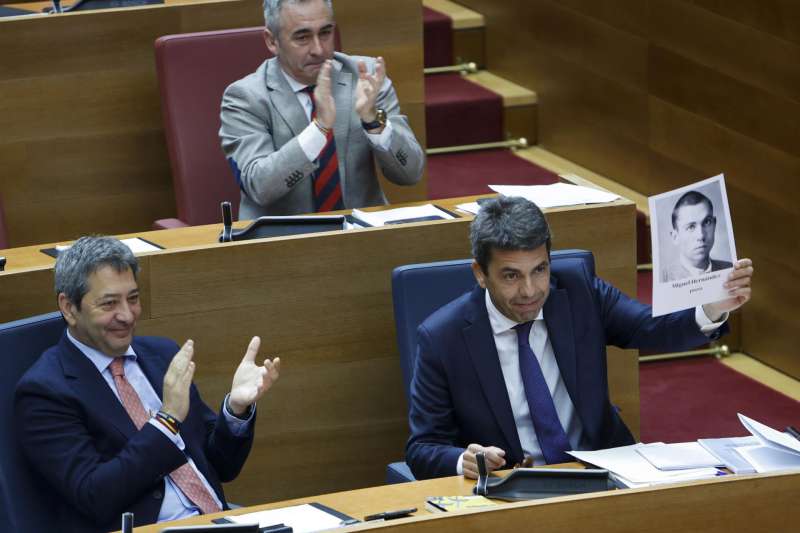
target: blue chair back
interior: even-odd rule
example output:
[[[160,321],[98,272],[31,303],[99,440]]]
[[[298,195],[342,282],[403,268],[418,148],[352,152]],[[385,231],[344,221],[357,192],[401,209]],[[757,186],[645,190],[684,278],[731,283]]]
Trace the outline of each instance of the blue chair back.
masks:
[[[47,348],[58,343],[66,325],[60,313],[54,312],[0,325],[0,421],[0,518],[0,532],[35,533],[50,531],[59,531],[60,527],[50,509],[50,504],[56,496],[40,476],[31,470],[16,441],[13,404],[16,385],[19,379]]]

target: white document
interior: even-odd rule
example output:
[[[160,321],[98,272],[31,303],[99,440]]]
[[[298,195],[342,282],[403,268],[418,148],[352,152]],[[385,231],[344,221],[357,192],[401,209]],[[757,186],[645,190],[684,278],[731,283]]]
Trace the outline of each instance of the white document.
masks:
[[[653,265],[652,316],[659,316],[728,298],[728,290],[723,286],[737,259],[731,216],[725,185],[724,176],[722,174],[670,191],[649,197],[650,220]]]
[[[751,436],[747,437],[738,437],[707,439],[698,439],[698,443],[717,458],[730,470],[734,473],[739,474],[754,473],[756,469],[735,450],[740,447],[758,445],[761,443],[756,437]]]
[[[363,221],[373,226],[377,227],[399,221],[413,221],[413,219],[455,219],[452,215],[440,209],[432,204],[425,204],[425,205],[369,212],[356,209],[352,209],[352,215],[355,219]]]
[[[480,209],[480,206],[478,202],[471,202],[467,203],[464,203],[456,205],[456,208],[460,210],[474,215],[478,213]]]
[[[651,444],[639,447],[636,451],[659,470],[677,470],[693,468],[709,468],[726,466],[719,459],[710,453],[697,442],[683,442],[685,443],[661,444]]]
[[[796,469],[800,468],[800,455],[785,451],[766,445],[749,446],[739,447],[735,449],[746,461],[754,467],[756,472],[760,473],[791,469]]]
[[[800,460],[800,441],[789,435],[771,428],[739,413],[737,413],[740,420],[746,429],[752,433],[763,445],[772,447],[778,450],[798,455],[798,460]]]
[[[593,188],[563,183],[557,183],[548,185],[521,186],[497,185],[489,185],[490,189],[506,197],[517,196],[525,198],[535,203],[538,207],[542,208],[610,202],[620,198],[618,195]]]
[[[310,504],[304,504],[288,507],[225,517],[230,521],[239,524],[251,524],[257,522],[261,528],[281,523],[292,528],[294,533],[309,533],[341,527],[343,521],[338,517]]]
[[[628,487],[643,486],[651,484],[669,483],[714,477],[719,473],[716,468],[696,468],[680,470],[666,471],[659,470],[643,457],[637,450],[647,444],[638,443],[633,445],[594,451],[568,451],[569,454],[580,460],[608,470],[614,474],[616,479]]]
[[[161,250],[162,248],[151,243],[143,239],[137,237],[133,238],[121,239],[120,241],[131,249],[131,251],[135,254],[146,252]],[[69,249],[72,245],[58,245],[56,248],[57,252],[60,253]]]

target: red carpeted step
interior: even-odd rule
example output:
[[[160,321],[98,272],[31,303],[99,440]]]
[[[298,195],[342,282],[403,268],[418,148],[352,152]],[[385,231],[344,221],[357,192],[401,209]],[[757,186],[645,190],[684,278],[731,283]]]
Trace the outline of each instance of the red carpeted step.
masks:
[[[514,155],[509,150],[484,150],[480,151],[429,156],[427,162],[428,198],[437,199],[491,193],[488,185],[502,184],[507,185],[537,185],[554,183],[560,180],[556,174]]]
[[[439,12],[423,6],[423,16],[424,30],[423,34],[424,42],[424,67],[448,66],[453,64],[453,46],[452,21],[450,17]]]
[[[499,141],[503,140],[503,107],[502,98],[497,94],[469,81],[458,74],[426,75],[425,82],[426,124],[427,144],[428,148]]]
[[[739,412],[781,431],[788,425],[800,426],[800,403],[726,366],[715,359],[703,358],[647,363],[640,365],[640,396],[641,440],[645,442],[680,442],[706,438],[738,436],[746,436],[750,433],[742,426],[735,413]]]

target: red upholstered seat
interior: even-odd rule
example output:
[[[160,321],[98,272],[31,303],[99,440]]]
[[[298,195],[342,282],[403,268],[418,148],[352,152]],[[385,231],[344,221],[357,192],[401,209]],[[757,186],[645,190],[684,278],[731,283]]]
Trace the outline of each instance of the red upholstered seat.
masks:
[[[174,184],[178,219],[157,220],[153,227],[160,228],[213,223],[221,220],[220,201],[230,200],[237,215],[239,200],[239,189],[222,151],[218,134],[220,126],[220,106],[223,92],[228,85],[254,71],[266,59],[271,56],[264,41],[264,27],[227,30],[163,36],[155,41],[157,73],[160,87],[162,113]]]

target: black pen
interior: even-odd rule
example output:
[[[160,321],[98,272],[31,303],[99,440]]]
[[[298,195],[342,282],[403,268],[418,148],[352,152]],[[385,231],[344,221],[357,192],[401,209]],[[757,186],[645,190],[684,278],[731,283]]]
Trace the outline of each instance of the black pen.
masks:
[[[404,509],[392,511],[388,511],[371,515],[365,516],[364,521],[384,520],[388,520],[405,517],[415,512],[417,512],[417,508],[410,508],[408,509]]]
[[[800,431],[798,431],[795,427],[790,425],[786,427],[786,432],[787,432],[793,437],[799,441],[800,441]]]

